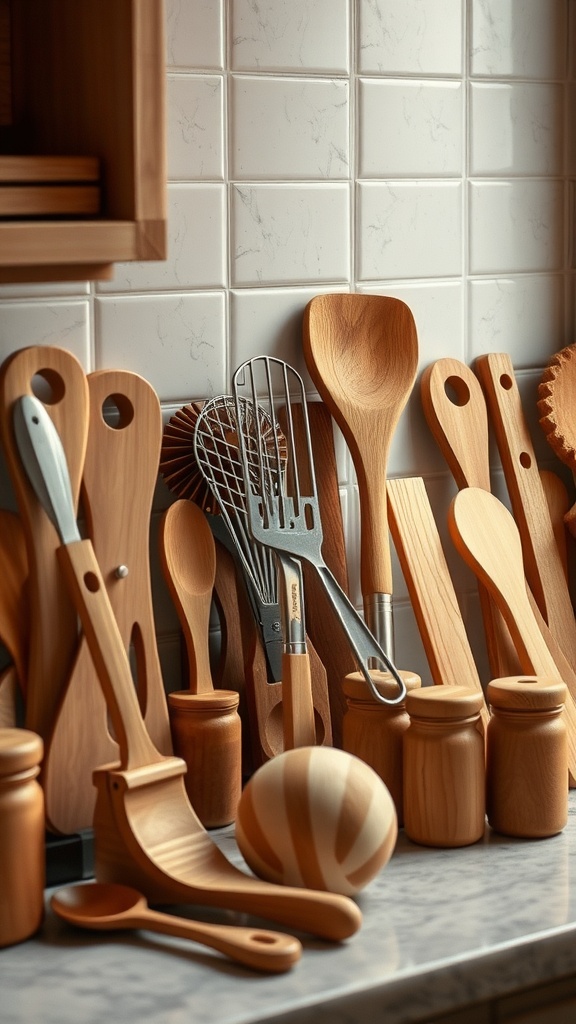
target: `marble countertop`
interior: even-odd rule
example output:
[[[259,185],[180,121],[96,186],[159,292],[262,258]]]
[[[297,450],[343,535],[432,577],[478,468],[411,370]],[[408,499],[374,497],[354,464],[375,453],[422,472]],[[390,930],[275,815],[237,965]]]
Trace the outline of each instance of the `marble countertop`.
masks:
[[[88,933],[71,928],[47,910],[43,931],[29,941],[0,951],[0,1017],[3,1024],[38,1021],[48,1024],[100,1024],[104,1021],[145,1024],[250,1024],[273,1021],[286,1024],[350,1024],[372,1018],[405,1024],[422,1018],[576,973],[576,795],[571,792],[569,823],[561,835],[540,841],[506,840],[487,829],[483,842],[456,850],[427,849],[413,844],[401,833],[392,860],[357,898],[364,917],[361,930],[343,945],[332,945],[303,935],[303,958],[285,975],[258,975],[190,942],[144,932]],[[230,829],[213,834],[230,859],[244,867]],[[247,922],[249,918],[222,914],[212,919]]]

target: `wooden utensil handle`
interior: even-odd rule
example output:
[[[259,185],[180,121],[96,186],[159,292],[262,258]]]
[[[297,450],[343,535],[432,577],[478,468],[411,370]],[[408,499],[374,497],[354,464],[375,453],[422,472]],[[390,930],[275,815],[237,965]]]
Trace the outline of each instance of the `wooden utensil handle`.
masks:
[[[141,714],[126,652],[90,540],[83,540],[61,546],[57,552],[67,586],[81,621],[106,699],[119,748],[122,768],[129,769],[160,762],[164,759],[152,742],[146,730]]]
[[[360,496],[361,534],[361,563],[360,568],[362,593],[366,605],[373,594],[392,594],[393,586],[390,543],[387,514],[385,462],[383,458],[383,468],[378,476],[371,477],[364,475],[359,466],[357,467],[358,483]]]
[[[135,913],[125,920],[127,925],[198,942],[220,952],[234,960],[256,969],[273,972],[280,972],[288,969],[301,956],[301,944],[297,939],[287,934],[262,929],[230,925],[200,923],[150,909],[140,914]]]
[[[282,683],[283,724],[284,750],[302,746],[314,745],[316,741],[310,661],[307,653],[297,654],[285,653],[282,658],[283,679]]]

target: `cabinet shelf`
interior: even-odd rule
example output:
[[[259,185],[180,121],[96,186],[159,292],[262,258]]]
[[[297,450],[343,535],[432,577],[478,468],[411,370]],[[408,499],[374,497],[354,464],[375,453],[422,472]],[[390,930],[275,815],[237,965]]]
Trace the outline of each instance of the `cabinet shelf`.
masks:
[[[162,0],[0,0],[0,182],[3,164],[22,184],[32,163],[57,166],[58,160],[75,158],[79,166],[96,160],[100,170],[98,212],[50,219],[36,215],[0,217],[0,282],[105,279],[112,276],[114,262],[166,258],[166,187],[164,21]]]

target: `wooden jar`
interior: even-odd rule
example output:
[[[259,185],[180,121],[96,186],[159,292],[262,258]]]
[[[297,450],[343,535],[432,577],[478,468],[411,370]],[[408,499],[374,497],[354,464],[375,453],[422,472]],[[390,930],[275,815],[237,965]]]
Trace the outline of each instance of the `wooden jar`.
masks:
[[[405,700],[395,705],[381,703],[376,700],[361,672],[353,672],[345,676],[342,683],[347,705],[342,724],[342,744],[344,750],[357,756],[374,769],[388,788],[395,805],[399,828],[403,823],[403,737],[410,723]],[[393,699],[398,693],[398,684],[389,672],[371,670],[372,679],[381,695]],[[422,685],[420,676],[408,671],[400,671],[408,693]]]
[[[414,690],[407,695],[406,707],[410,718],[410,725],[404,736],[404,827],[409,839],[424,845],[442,847],[458,847],[472,844],[483,837],[485,829],[485,770],[484,741],[479,714],[484,700],[482,693],[462,686],[437,685]]]
[[[15,728],[0,729],[0,948],[26,940],[39,929],[44,917],[45,856],[45,817],[43,792],[37,780],[43,749],[42,739],[33,731]]]
[[[495,831],[516,837],[537,838],[555,835],[565,827],[568,814],[568,761],[567,730],[563,712],[568,687],[560,680],[534,676],[515,676],[492,680],[487,686],[487,698],[492,710],[487,732],[487,755],[486,790],[488,822]]]
[[[205,828],[216,828],[232,823],[235,819],[238,802],[241,794],[241,720],[238,712],[239,692],[218,689],[197,694],[189,690],[174,691],[168,695],[169,712],[174,754],[187,762],[185,781],[186,790],[193,808]]]

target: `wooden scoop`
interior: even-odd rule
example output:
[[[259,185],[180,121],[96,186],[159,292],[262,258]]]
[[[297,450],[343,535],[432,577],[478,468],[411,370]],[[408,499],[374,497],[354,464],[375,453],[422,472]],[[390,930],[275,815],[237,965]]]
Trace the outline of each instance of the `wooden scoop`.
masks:
[[[286,971],[300,959],[302,947],[297,939],[286,934],[254,928],[229,925],[204,923],[160,912],[150,909],[144,896],[132,888],[109,883],[90,883],[62,888],[51,897],[51,907],[57,915],[69,923],[78,927],[98,930],[141,929],[191,940],[220,952],[232,959],[258,970],[280,973]]]
[[[280,886],[254,879],[234,866],[211,840],[188,801],[182,780],[187,766],[181,759],[160,754],[147,732],[136,695],[127,654],[91,541],[79,539],[64,454],[56,431],[42,405],[29,396],[17,403],[20,458],[37,494],[57,530],[61,542],[57,558],[83,627],[106,699],[119,750],[120,764],[99,769],[93,774],[98,793],[94,816],[96,879],[136,885],[151,902],[190,903],[218,906],[255,914],[338,942],[350,936],[360,927],[362,915],[355,902],[341,895]]]
[[[537,405],[540,415],[540,423],[549,444],[556,455],[571,471],[576,479],[576,416],[574,411],[576,396],[576,344],[571,344],[555,354],[544,370],[538,389],[538,400]],[[576,503],[565,514],[565,522],[572,535],[576,537]]]
[[[529,598],[524,577],[522,547],[519,531],[511,514],[496,497],[481,489],[468,488],[458,492],[451,505],[448,518],[449,530],[457,550],[494,597],[504,617],[517,649],[523,672],[545,675],[555,679],[563,679],[538,626]],[[576,777],[576,693],[573,679],[567,676],[562,680],[570,687],[565,706],[565,712],[568,729],[569,769],[572,778]]]
[[[393,660],[392,573],[387,514],[386,483],[387,460],[394,431],[414,385],[418,364],[418,340],[413,316],[407,305],[398,299],[382,296],[354,294],[325,294],[313,298],[305,309],[303,327],[303,350],[308,370],[320,394],[340,428],[350,449],[358,481],[361,517],[361,582],[366,622],[387,655]]]

